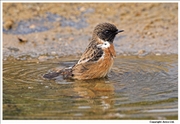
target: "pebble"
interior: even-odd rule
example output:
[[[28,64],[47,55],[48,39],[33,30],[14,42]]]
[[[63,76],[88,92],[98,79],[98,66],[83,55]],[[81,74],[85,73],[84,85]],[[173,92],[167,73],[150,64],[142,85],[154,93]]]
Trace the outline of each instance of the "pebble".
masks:
[[[38,59],[40,61],[45,61],[49,58],[46,56],[39,56]]]
[[[33,24],[29,26],[30,29],[34,29],[36,26]]]
[[[57,52],[53,51],[52,50],[51,55],[56,55],[56,53]]]
[[[22,37],[18,36],[17,37],[19,41],[19,42],[23,43],[21,42],[26,42],[29,41],[25,38],[21,36]]]
[[[152,33],[151,32],[147,32],[147,35],[151,35]]]
[[[14,25],[14,21],[10,19],[11,20],[7,20],[4,24],[4,28],[7,30],[12,29],[13,25]]]
[[[33,87],[28,87],[28,89],[33,89]]]
[[[157,56],[158,56],[162,55],[159,53],[154,54]]]
[[[84,12],[86,10],[85,7],[81,7],[80,10],[82,12]]]
[[[45,86],[45,88],[49,88],[49,86]]]
[[[147,51],[143,50],[140,50],[139,49],[138,54],[143,54]]]

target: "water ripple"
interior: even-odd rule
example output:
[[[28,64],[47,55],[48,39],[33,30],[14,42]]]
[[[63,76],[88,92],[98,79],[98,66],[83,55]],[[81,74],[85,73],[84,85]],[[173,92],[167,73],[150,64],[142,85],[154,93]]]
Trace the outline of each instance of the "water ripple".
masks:
[[[39,62],[41,63],[22,61],[3,61],[3,118],[6,119],[161,119],[159,118],[168,119],[177,119],[178,111],[177,113],[178,103],[178,72],[177,55],[171,55],[167,56],[148,56],[143,58],[139,58],[136,56],[118,56],[115,61],[112,71],[107,79],[101,79],[81,81],[75,80],[65,80],[60,77],[55,80],[42,79],[42,75],[52,68],[58,67],[62,68],[75,63],[77,61],[71,61],[71,58],[65,58],[66,61],[61,61],[53,60],[50,62]]]

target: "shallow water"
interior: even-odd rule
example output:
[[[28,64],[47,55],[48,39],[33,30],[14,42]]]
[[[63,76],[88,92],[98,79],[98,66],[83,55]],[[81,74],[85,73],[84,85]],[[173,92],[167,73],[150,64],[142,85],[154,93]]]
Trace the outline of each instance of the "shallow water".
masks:
[[[63,68],[73,65],[77,60],[70,58],[62,58],[59,60],[51,60],[39,63],[31,61],[3,61],[3,119],[178,119],[178,55],[163,55],[161,56],[148,56],[144,57],[130,56],[118,56],[115,61],[112,71],[107,79],[101,79],[81,81],[75,80],[64,80],[60,77],[55,80],[42,79],[42,75],[50,69],[57,67]]]

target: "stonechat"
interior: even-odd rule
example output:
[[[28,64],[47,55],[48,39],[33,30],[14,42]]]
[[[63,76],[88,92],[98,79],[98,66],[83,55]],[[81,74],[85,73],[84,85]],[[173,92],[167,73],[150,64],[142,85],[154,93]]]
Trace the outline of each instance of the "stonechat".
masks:
[[[111,68],[113,65],[116,54],[113,43],[115,36],[119,33],[125,31],[123,30],[118,30],[115,25],[108,23],[101,23],[96,26],[93,32],[92,38],[91,41],[85,51],[82,55],[80,59],[74,66],[67,68],[66,68],[59,70],[53,71],[48,73],[43,76],[45,78],[51,79],[60,75],[61,75],[65,78],[68,78],[81,80],[90,79],[101,78],[106,77],[109,72],[110,72]]]

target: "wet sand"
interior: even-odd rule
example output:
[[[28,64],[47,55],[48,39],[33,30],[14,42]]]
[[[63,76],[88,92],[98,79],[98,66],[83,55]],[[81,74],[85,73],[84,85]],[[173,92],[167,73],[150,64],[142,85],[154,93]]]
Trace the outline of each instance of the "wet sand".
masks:
[[[142,55],[153,54],[157,55],[166,54],[178,54],[178,3],[50,3],[3,3],[3,59],[5,60],[10,57],[22,60],[37,58],[40,60],[44,60],[66,56],[80,56],[87,46],[91,37],[93,29],[98,23],[107,22],[115,24],[120,29],[126,30],[116,37],[114,43],[116,51],[118,55]]]

